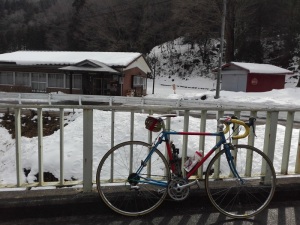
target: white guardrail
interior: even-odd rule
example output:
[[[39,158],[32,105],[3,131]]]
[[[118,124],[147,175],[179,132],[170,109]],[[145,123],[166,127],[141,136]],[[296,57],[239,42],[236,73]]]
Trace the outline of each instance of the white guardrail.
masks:
[[[14,115],[15,131],[15,159],[16,164],[15,169],[16,183],[3,183],[0,178],[0,188],[24,188],[53,186],[60,187],[76,185],[83,185],[83,191],[88,192],[92,190],[95,183],[95,164],[97,165],[101,158],[94,162],[93,135],[93,117],[95,110],[108,111],[111,113],[110,129],[110,141],[107,145],[113,147],[118,130],[115,126],[115,114],[120,111],[130,113],[130,119],[124,122],[124,126],[128,125],[130,132],[128,132],[129,140],[136,140],[134,132],[135,125],[135,118],[137,114],[170,113],[176,113],[183,117],[183,131],[189,131],[190,121],[191,117],[199,119],[200,128],[200,132],[207,131],[206,125],[209,119],[217,119],[226,115],[235,115],[243,119],[247,119],[250,115],[257,118],[257,125],[265,125],[263,133],[263,146],[258,147],[265,152],[274,163],[277,159],[275,170],[278,175],[287,176],[287,175],[300,176],[300,141],[299,122],[300,108],[269,107],[256,105],[241,105],[237,106],[223,105],[216,105],[212,103],[207,103],[199,99],[187,100],[126,97],[91,96],[56,94],[38,94],[0,93],[0,113],[10,112]],[[65,113],[75,109],[81,111],[83,120],[82,129],[83,129],[82,146],[83,180],[67,181],[64,179],[65,175],[64,132],[65,120],[64,122]],[[38,147],[38,182],[27,182],[24,178],[24,168],[22,168],[22,151],[21,147],[22,113],[25,110],[33,110],[37,113]],[[56,111],[59,116],[59,137],[57,141],[60,143],[59,156],[59,174],[58,181],[54,182],[44,182],[43,132],[43,113],[49,110]],[[184,136],[182,140],[181,154],[187,156],[188,136]],[[206,136],[199,137],[199,145],[197,149],[205,149]],[[279,124],[284,125],[284,136],[277,136],[277,129]],[[144,141],[151,143],[156,135],[146,130],[149,139]],[[250,145],[255,145],[255,139],[252,133],[246,141]],[[167,126],[172,128],[172,120],[167,118]],[[1,149],[0,156],[6,151],[6,149]],[[283,144],[278,145],[278,140],[280,140]],[[213,147],[213,142],[209,145]]]

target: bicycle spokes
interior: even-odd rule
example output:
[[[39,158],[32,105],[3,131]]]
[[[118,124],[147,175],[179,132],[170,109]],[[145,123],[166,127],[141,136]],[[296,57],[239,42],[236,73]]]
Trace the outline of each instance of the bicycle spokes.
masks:
[[[272,163],[263,152],[251,146],[243,145],[238,145],[234,147],[237,149],[235,159],[231,158],[231,163],[228,164],[227,157],[224,157],[226,150],[222,150],[212,159],[207,168],[210,172],[214,168],[219,168],[219,171],[213,170],[213,174],[207,174],[205,179],[206,191],[212,203],[219,211],[228,216],[235,218],[245,218],[253,216],[262,211],[268,204],[271,200],[275,190],[276,180],[276,175]],[[252,157],[251,164],[247,161],[248,153],[251,152]],[[234,176],[235,172],[238,176]]]

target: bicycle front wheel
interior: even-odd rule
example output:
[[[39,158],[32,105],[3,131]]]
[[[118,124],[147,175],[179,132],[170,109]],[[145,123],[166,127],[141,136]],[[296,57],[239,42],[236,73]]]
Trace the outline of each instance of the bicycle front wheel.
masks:
[[[144,162],[148,155],[151,149],[151,145],[143,142],[135,141],[128,141],[115,146],[106,153],[100,162],[97,170],[96,179],[98,192],[103,201],[113,210],[121,214],[129,216],[136,216],[145,214],[151,212],[159,206],[167,195],[167,185],[169,180],[170,174],[167,161],[164,156],[159,150],[155,149],[150,159],[147,163]],[[140,172],[141,165],[144,165]]]
[[[234,166],[240,178],[234,176],[230,168],[225,154],[225,150],[222,150],[214,156],[207,168],[205,180],[206,190],[210,200],[215,207],[222,213],[233,218],[249,218],[259,213],[268,205],[272,198],[275,191],[276,181],[276,176],[273,165],[269,158],[261,151],[254,147],[246,145],[235,145],[231,152],[234,159]]]

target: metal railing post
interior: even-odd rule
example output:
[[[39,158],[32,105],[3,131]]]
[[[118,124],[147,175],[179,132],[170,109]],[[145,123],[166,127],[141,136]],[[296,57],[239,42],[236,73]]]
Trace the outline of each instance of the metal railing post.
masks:
[[[264,140],[264,146],[263,150],[265,154],[269,157],[272,162],[273,162],[274,158],[275,148],[276,138],[277,130],[278,116],[279,112],[277,111],[273,111],[271,112],[267,112],[266,125]]]
[[[277,130],[278,116],[279,112],[277,111],[267,112],[266,125],[264,140],[264,146],[263,150],[264,152],[269,158],[273,163],[274,159],[275,150],[276,138]],[[269,184],[270,180],[271,172],[269,171],[265,161],[263,161],[261,170],[263,175],[265,175],[264,180],[263,182],[267,184],[268,182]]]
[[[153,135],[152,131],[148,130],[148,142],[146,143],[151,144],[152,144],[152,139]],[[151,172],[151,167],[152,163],[151,162],[151,157],[150,159],[147,168],[147,175],[150,176]],[[154,112],[150,111],[149,115],[152,115],[153,113]],[[148,152],[149,152],[152,150],[149,148]]]
[[[17,186],[19,187],[21,186],[23,182],[21,181],[22,179],[22,172],[23,174],[22,167],[21,153],[22,155],[21,147],[21,110],[20,108],[16,108],[14,114],[15,112],[15,133],[16,151],[16,170]]]
[[[250,177],[252,172],[253,155],[253,152],[248,150],[247,149],[246,165],[245,176],[246,176]],[[248,145],[253,146],[254,146],[254,133],[252,132],[250,132],[250,135],[248,137]],[[254,117],[255,118],[257,117],[257,113],[256,111],[252,111],[250,114],[250,117]],[[255,131],[255,126],[254,129]],[[253,129],[252,127],[251,129]]]
[[[84,109],[83,112],[83,192],[88,192],[92,191],[92,187],[93,163],[93,109]]]
[[[39,185],[42,186],[43,186],[44,181],[44,177],[43,160],[43,123],[42,108],[38,108],[37,110],[38,122],[38,155],[39,173]]]
[[[114,144],[115,128],[115,110],[112,110],[111,113],[111,148],[116,144]]]
[[[130,114],[130,141],[133,141],[134,139],[134,111],[132,110]],[[129,171],[132,172],[133,168],[133,147],[131,144],[130,149],[130,154]]]
[[[206,124],[207,114],[207,110],[201,110],[201,114],[200,127],[200,132],[205,132],[206,130]],[[203,155],[205,155],[205,136],[200,136],[199,139],[199,150],[202,150],[203,151]],[[198,170],[198,176],[199,178],[203,178],[203,166],[201,166]]]
[[[297,153],[295,167],[295,173],[300,174],[300,130],[299,132],[298,145],[297,149]]]
[[[64,185],[64,108],[60,108],[60,185]]]
[[[112,110],[111,113],[111,147],[112,149],[114,145],[114,141],[115,127],[115,110]],[[113,172],[114,170],[114,154],[112,154],[111,157],[110,174],[110,181],[113,182],[114,176]]]
[[[281,174],[287,175],[288,173],[288,166],[290,153],[290,149],[292,136],[293,128],[294,116],[294,112],[288,112],[287,115],[286,128],[284,141],[283,150],[282,160],[281,169]]]
[[[185,135],[183,136],[182,151],[182,166],[185,163],[187,156],[188,137],[189,136]],[[183,132],[188,132],[189,128],[189,110],[185,110],[184,113],[184,123]],[[183,174],[185,174],[185,170],[183,168],[182,170]]]
[[[219,178],[220,174],[220,158],[219,158],[215,161],[214,166],[214,173],[213,177],[216,179],[217,178]],[[218,111],[217,117],[217,121],[218,120],[224,116],[224,111]],[[220,137],[216,137],[216,143],[217,143],[221,140]],[[215,155],[216,154],[222,149],[218,149],[215,151]],[[219,128],[218,129],[219,122],[217,122],[217,132]],[[209,172],[208,170],[207,172]]]

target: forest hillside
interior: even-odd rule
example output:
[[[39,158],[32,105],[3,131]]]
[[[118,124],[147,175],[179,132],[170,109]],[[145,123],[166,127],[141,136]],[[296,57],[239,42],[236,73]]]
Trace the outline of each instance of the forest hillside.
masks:
[[[221,22],[223,10],[223,0],[93,0],[0,0],[0,53],[22,50],[91,51],[111,51],[140,52],[148,56],[152,67],[156,66],[155,61],[161,59],[154,55],[152,50],[157,46],[166,47],[170,55],[165,56],[171,66],[180,63],[182,69],[175,71],[170,67],[170,73],[176,73],[182,77],[192,74],[193,66],[201,66],[201,73],[196,74],[206,76],[214,65],[219,54]],[[237,61],[264,63],[269,63],[295,71],[298,70],[300,58],[300,0],[227,0],[224,62]],[[183,58],[188,61],[182,62],[180,54],[171,50],[174,44],[190,48],[184,53],[190,55]]]

